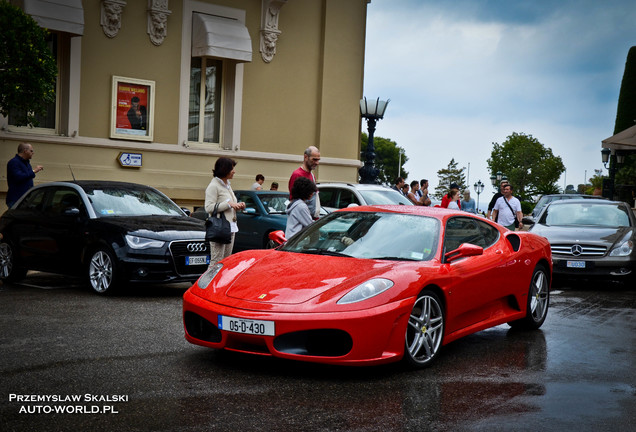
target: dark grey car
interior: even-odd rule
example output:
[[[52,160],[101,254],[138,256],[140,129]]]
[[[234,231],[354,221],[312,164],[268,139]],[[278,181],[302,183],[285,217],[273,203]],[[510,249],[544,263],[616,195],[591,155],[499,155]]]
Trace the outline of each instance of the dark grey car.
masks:
[[[532,212],[532,217],[536,219],[545,206],[555,201],[565,200],[570,199],[602,199],[602,197],[593,195],[573,194],[550,194],[541,196],[534,208]]]
[[[534,233],[546,237],[551,246],[555,276],[580,277],[588,277],[599,276],[620,281],[633,280],[636,267],[636,218],[632,210],[626,203],[599,199],[569,199],[551,203],[541,212],[537,221],[529,230]]]

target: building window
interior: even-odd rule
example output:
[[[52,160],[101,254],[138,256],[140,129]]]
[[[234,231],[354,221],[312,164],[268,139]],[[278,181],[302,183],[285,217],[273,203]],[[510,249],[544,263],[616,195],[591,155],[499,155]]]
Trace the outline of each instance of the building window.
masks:
[[[206,149],[239,150],[240,146],[241,117],[242,109],[244,63],[252,61],[251,37],[245,25],[245,11],[238,9],[190,0],[184,0],[182,34],[180,99],[178,140],[185,146],[199,146]]]
[[[8,123],[10,127],[20,130],[32,129],[40,133],[57,133],[58,129],[58,124],[60,105],[60,101],[59,96],[61,92],[61,85],[65,71],[61,62],[64,58],[63,52],[61,44],[64,44],[64,39],[58,32],[49,32],[47,39],[47,43],[57,64],[57,75],[55,89],[56,100],[48,105],[45,114],[37,115],[35,117],[38,123],[34,128],[25,127],[19,127],[15,126],[17,117],[24,117],[24,113],[17,110],[10,110],[8,117]]]
[[[191,62],[190,77],[189,108],[188,141],[202,143],[220,143],[220,133],[222,97],[222,75],[223,66],[222,61],[209,58],[193,57]]]

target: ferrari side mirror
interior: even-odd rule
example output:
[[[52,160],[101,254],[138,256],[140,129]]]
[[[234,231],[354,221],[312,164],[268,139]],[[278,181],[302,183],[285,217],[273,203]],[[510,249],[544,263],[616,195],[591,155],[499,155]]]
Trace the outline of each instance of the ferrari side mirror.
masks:
[[[477,256],[483,254],[483,248],[469,243],[463,243],[456,249],[445,254],[445,262],[449,263],[458,259],[471,256]]]

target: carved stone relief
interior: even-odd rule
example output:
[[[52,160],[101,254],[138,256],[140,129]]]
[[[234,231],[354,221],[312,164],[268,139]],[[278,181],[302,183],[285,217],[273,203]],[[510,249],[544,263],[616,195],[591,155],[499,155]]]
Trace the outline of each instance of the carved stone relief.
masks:
[[[282,32],[278,28],[278,23],[280,11],[283,5],[286,4],[287,0],[262,0],[261,30],[260,45],[260,50],[263,60],[267,63],[271,62],[276,52],[276,45],[278,38]]]
[[[168,0],[148,0],[148,8],[147,29],[150,39],[153,44],[158,46],[162,44],[167,34],[167,19],[171,12],[168,8]]]
[[[127,4],[125,0],[102,0],[101,5],[101,10],[100,23],[106,36],[110,38],[114,38],[121,27],[121,16],[124,8]]]

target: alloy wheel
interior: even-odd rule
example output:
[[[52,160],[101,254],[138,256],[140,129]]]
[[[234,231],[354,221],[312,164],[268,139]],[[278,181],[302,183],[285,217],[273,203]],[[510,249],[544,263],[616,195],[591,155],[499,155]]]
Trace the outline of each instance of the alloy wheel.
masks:
[[[113,262],[108,253],[102,250],[98,250],[92,257],[89,267],[89,278],[92,288],[99,293],[105,293],[111,288],[113,280]]]
[[[444,325],[444,317],[441,305],[436,295],[431,292],[425,292],[419,296],[414,305],[409,318],[406,334],[406,344],[407,354],[414,364],[423,366],[431,362],[440,348],[443,337]]]

